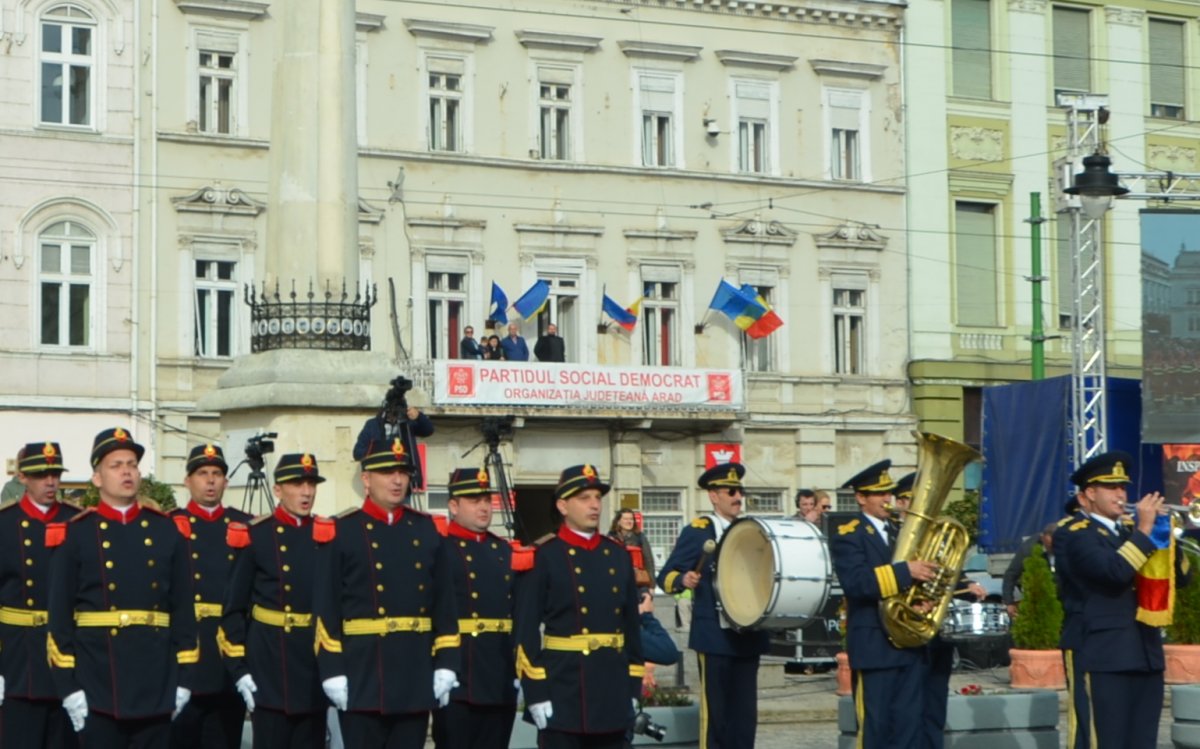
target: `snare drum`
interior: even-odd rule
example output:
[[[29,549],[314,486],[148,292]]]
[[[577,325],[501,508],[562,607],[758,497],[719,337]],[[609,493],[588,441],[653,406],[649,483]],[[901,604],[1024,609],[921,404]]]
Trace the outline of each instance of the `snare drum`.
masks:
[[[947,613],[941,631],[943,637],[950,640],[1008,633],[1009,617],[1006,608],[1000,603],[990,602],[984,603],[955,601]]]
[[[818,529],[807,521],[795,519],[782,520],[745,517],[735,522],[725,531],[716,553],[716,573],[714,582],[717,604],[728,621],[738,629],[793,629],[805,625],[820,612],[829,594],[832,576],[831,561],[824,538]]]

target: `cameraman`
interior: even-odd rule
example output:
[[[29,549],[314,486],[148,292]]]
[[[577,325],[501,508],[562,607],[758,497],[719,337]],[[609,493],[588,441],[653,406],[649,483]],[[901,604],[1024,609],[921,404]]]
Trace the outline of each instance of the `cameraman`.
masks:
[[[378,446],[384,444],[387,439],[387,424],[381,413],[366,421],[357,438],[353,453],[354,460],[360,460],[372,450],[372,445]],[[423,438],[431,436],[434,432],[434,426],[430,418],[416,407],[407,406],[406,415],[413,438]]]

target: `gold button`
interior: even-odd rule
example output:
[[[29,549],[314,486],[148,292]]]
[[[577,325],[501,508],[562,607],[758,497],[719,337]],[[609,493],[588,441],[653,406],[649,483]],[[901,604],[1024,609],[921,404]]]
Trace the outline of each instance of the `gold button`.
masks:
[[[418,591],[424,591],[425,587],[425,585],[423,584],[418,584]]]
[[[588,607],[584,606],[582,607],[581,608],[581,613],[583,614],[587,614],[588,612]]]
[[[288,550],[286,545],[280,545],[280,547],[279,547],[281,552],[285,552]]]
[[[381,562],[376,562],[374,567],[378,570],[382,570],[383,566]]]
[[[610,554],[610,550],[606,548],[603,551],[604,555],[606,555],[606,556]]]
[[[471,593],[471,597],[477,599],[479,596],[478,592],[474,591]]]
[[[290,566],[286,564],[282,566],[282,571],[286,573],[290,571]]]
[[[192,553],[192,558],[196,560],[200,559],[199,558],[199,554],[195,552]]]
[[[473,561],[473,557],[470,555],[466,555],[465,558],[467,562]]]
[[[568,550],[568,554],[572,556],[576,555],[576,550],[573,548],[569,549]]]
[[[464,541],[460,540],[460,547],[465,548],[467,544],[466,545],[466,541]]]
[[[378,542],[372,542],[371,546],[373,549],[377,549],[380,547],[379,546]]]
[[[379,607],[377,611],[378,611],[378,614],[383,615],[386,613],[386,609],[383,607]]]
[[[28,520],[23,520],[21,523],[21,527],[24,528],[28,528],[30,524]]]
[[[201,596],[200,594],[196,594],[195,596],[195,600],[198,602],[201,601]]]
[[[34,562],[33,559],[26,559],[26,565],[29,566],[33,566]]]
[[[201,574],[199,573],[195,573],[194,575],[194,579],[199,580],[201,579]]]
[[[195,533],[193,533],[189,535],[189,539],[194,541],[195,539],[196,541],[197,537]]]
[[[26,582],[27,587],[34,587],[36,582],[32,579],[27,579]]]
[[[621,615],[621,610],[619,607],[614,609],[614,613],[619,615],[620,613]]]
[[[117,588],[115,583],[109,583],[108,586],[108,590],[113,591]]]
[[[373,523],[368,522],[366,525],[366,529],[371,530],[373,530],[374,525],[373,524]]]
[[[105,567],[109,569],[111,569],[114,567],[114,563],[110,560],[109,560],[105,562]]]
[[[101,530],[106,530],[108,527],[108,523],[104,521],[100,522],[99,526]]]
[[[582,593],[585,592],[585,586],[580,585],[579,587],[578,585],[578,592]]]
[[[230,519],[227,517],[223,519],[223,520],[225,524],[229,524],[230,523]]]
[[[289,592],[292,590],[292,586],[289,584],[285,584],[284,587],[285,592]]]
[[[156,563],[154,559],[148,559],[147,562],[148,567],[154,567]]]
[[[106,549],[111,547],[111,543],[107,540],[102,542],[102,548]]]
[[[414,539],[413,541],[413,545],[416,546],[420,546],[420,542],[419,539]]]
[[[281,526],[277,526],[275,531],[279,534],[283,534],[285,529]]]
[[[493,549],[497,549],[498,548],[498,544],[496,542],[492,542],[491,544],[491,548]]]
[[[380,592],[384,591],[384,587],[381,583],[376,586],[376,590]]]
[[[149,527],[149,521],[145,519],[141,521],[141,527],[145,528]]]
[[[284,611],[289,613],[292,611],[292,607],[289,605],[285,605],[284,607]]]
[[[583,635],[589,634],[589,629],[585,627],[581,631]]]
[[[26,600],[27,607],[28,606],[32,607],[35,603],[34,599],[30,598]]]
[[[25,539],[24,541],[24,545],[26,546],[30,546],[33,544],[32,543],[31,539]]]
[[[578,574],[582,573],[582,569],[579,567],[575,567],[574,570],[575,573]]]
[[[110,635],[113,636],[117,636],[118,634],[118,630],[114,628],[110,630]]]
[[[612,588],[612,592],[615,594],[619,593],[619,589],[616,585]]]
[[[151,588],[154,589],[158,589],[159,585],[160,584],[156,581],[151,583]]]
[[[611,575],[615,575],[617,573],[616,572],[615,568],[610,568],[609,570],[609,574]]]
[[[426,607],[420,607],[419,612],[420,613],[424,614],[427,610]]]
[[[234,556],[232,553],[227,555],[227,559],[230,561],[232,561],[234,560]]]
[[[416,562],[415,564],[415,568],[418,569],[422,569],[422,563],[420,562]]]
[[[145,539],[144,540],[144,545],[149,547],[153,545],[153,542],[151,538],[147,538]]]
[[[470,572],[469,574],[469,578],[471,579],[475,579],[476,577],[476,573],[474,572]]]
[[[194,524],[195,523],[197,519],[193,516],[189,516],[188,518],[189,522]]]

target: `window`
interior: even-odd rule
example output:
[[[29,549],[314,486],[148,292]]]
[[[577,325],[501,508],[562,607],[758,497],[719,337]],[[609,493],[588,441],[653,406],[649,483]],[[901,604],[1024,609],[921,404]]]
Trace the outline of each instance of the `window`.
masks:
[[[834,287],[833,292],[833,331],[834,353],[834,372],[838,374],[864,374],[864,334],[866,311],[866,288],[842,288]]]
[[[1148,34],[1150,65],[1150,116],[1174,119],[1185,119],[1185,61],[1184,24],[1177,22],[1150,18],[1148,25]]]
[[[783,512],[785,490],[779,489],[746,489],[744,512],[752,514],[779,514]]]
[[[755,339],[744,333],[742,339],[744,361],[747,369],[754,372],[768,372],[777,370],[775,358],[775,344],[776,336],[771,334]],[[754,286],[757,296],[767,303],[769,309],[774,307],[774,287],[760,284]]]
[[[43,16],[41,27],[41,122],[47,124],[85,126],[92,126],[92,103],[94,95],[94,39],[96,31],[94,17],[72,4],[53,8]]]
[[[642,266],[643,286],[642,312],[643,354],[643,363],[653,366],[679,366],[679,358],[679,269],[675,267]]]
[[[467,262],[465,258],[434,256],[426,256],[429,357],[435,359],[456,358],[458,354],[458,343],[465,323],[465,308],[467,297]]]
[[[539,336],[545,333],[549,324],[556,324],[558,335],[563,338],[565,361],[579,361],[577,353],[579,344],[578,303],[580,280],[578,273],[554,273],[538,272],[538,278],[547,281],[550,285],[548,301],[537,317]]]
[[[92,266],[96,241],[95,234],[77,222],[66,220],[51,225],[39,237],[40,259],[40,303],[41,317],[40,344],[51,346],[87,347],[91,345],[92,323]]]
[[[643,530],[649,542],[655,558],[656,568],[660,568],[673,549],[683,523],[681,504],[682,491],[657,489],[644,491],[642,496]]]
[[[992,83],[991,59],[990,0],[951,0],[952,65],[952,94],[956,96],[990,100]]]
[[[862,137],[864,96],[862,92],[826,90],[826,113],[830,130],[830,141],[828,161],[829,167],[829,178],[836,180],[859,181],[866,179],[863,167],[863,148]]]
[[[238,58],[237,38],[232,36],[201,31],[197,36],[198,72],[198,110],[197,127],[199,132],[214,134],[233,134],[236,129],[235,117]]]
[[[429,113],[428,129],[430,150],[459,152],[463,151],[463,88],[465,64],[462,60],[430,57],[428,61]]]
[[[955,252],[954,269],[956,285],[956,321],[959,326],[995,326],[999,324],[998,307],[995,205],[960,201],[955,203]]]
[[[738,170],[743,172],[762,173],[772,173],[771,150],[773,99],[771,85],[763,82],[745,81],[734,81],[734,99],[738,132]]]
[[[1055,93],[1087,93],[1091,86],[1090,53],[1090,13],[1086,10],[1055,6],[1053,10],[1053,71]]]
[[[238,283],[234,276],[236,263],[232,261],[216,260],[195,260],[195,307],[194,353],[198,357],[210,358],[234,356],[236,306]]]
[[[677,142],[681,137],[678,112],[679,108],[678,96],[682,93],[678,77],[667,74],[638,73],[639,104],[641,116],[641,162],[643,166],[673,167],[679,165],[677,155]]]
[[[573,71],[559,68],[538,68],[539,90],[539,154],[541,159],[554,160],[569,160],[573,157],[572,144]]]

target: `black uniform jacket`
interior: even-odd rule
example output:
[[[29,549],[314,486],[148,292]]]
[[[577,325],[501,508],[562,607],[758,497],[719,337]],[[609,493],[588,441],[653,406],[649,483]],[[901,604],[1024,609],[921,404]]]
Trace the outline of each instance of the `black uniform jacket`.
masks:
[[[1165,667],[1160,629],[1136,621],[1137,595],[1134,585],[1135,575],[1156,548],[1150,538],[1135,528],[1130,532],[1119,525],[1115,533],[1094,518],[1089,517],[1070,524],[1067,554],[1070,578],[1078,584],[1083,596],[1083,636],[1078,655],[1081,668],[1086,672],[1162,671]],[[1184,555],[1177,554],[1177,562],[1182,562]]]
[[[230,679],[222,661],[218,646],[217,635],[226,588],[233,568],[234,552],[226,543],[228,524],[235,522],[246,524],[252,517],[240,510],[219,505],[210,513],[194,502],[189,502],[186,508],[174,510],[171,517],[182,518],[188,525],[188,553],[200,646],[200,661],[195,668],[192,680],[194,696],[219,693],[230,686]]]
[[[344,513],[336,519],[336,536],[320,545],[316,586],[316,646],[322,679],[345,674],[349,679],[349,710],[392,714],[425,712],[436,707],[433,692],[433,671],[438,668],[459,670],[459,642],[449,547],[428,515],[403,507],[390,515],[367,497],[362,508]]]
[[[637,593],[631,557],[623,546],[599,533],[586,540],[563,525],[558,534],[536,550],[533,570],[525,575],[518,586],[518,602],[516,619],[517,665],[527,705],[550,701],[554,709],[548,728],[558,731],[591,734],[625,731],[633,715],[631,699],[640,696],[644,665],[641,648]]]
[[[897,648],[888,640],[879,611],[879,603],[885,597],[897,594],[913,585],[906,562],[891,563],[892,552],[864,513],[836,528],[830,539],[830,548],[836,573],[844,591],[847,610],[847,650],[851,667],[857,670],[910,667],[924,659],[925,648]]]
[[[78,507],[54,502],[44,513],[27,496],[0,509],[0,674],[5,680],[5,697],[32,700],[58,700],[47,661],[47,615],[51,549],[46,546],[46,528],[49,523],[67,521],[79,512]]]
[[[715,553],[705,563],[698,586],[693,592],[693,611],[688,646],[695,651],[708,654],[742,657],[755,657],[767,652],[769,645],[769,634],[765,631],[749,631],[741,632],[721,626],[713,582],[716,574]],[[702,558],[704,542],[717,538],[711,517],[698,517],[683,529],[671,554],[658,574],[658,583],[668,593],[675,594],[683,591],[682,578],[686,572],[694,570]]]
[[[1069,544],[1080,535],[1069,530],[1072,525],[1082,520],[1087,520],[1087,515],[1081,509],[1059,520],[1052,537],[1052,550],[1055,574],[1059,596],[1064,612],[1064,616],[1059,646],[1063,650],[1078,650],[1083,641],[1084,627],[1083,609],[1084,601],[1084,592],[1078,579],[1070,573]]]
[[[47,531],[47,542],[55,546],[50,569],[48,657],[59,698],[83,689],[90,710],[124,720],[170,715],[175,709],[176,686],[190,687],[190,671],[200,659],[186,546],[177,526],[165,513],[135,504],[124,514],[103,502],[77,515],[64,526],[51,525]]]
[[[314,536],[333,526],[330,520],[294,517],[278,505],[273,514],[261,516],[246,526],[236,522],[229,525],[228,542],[235,549],[233,571],[224,599],[218,642],[226,667],[235,681],[249,672],[257,687],[255,705],[292,715],[325,711],[328,704],[318,678],[314,648],[313,593],[317,551]]]
[[[511,630],[514,601],[514,572],[512,568],[512,550],[508,542],[491,533],[475,533],[451,521],[446,541],[451,550],[454,585],[462,644],[462,664],[458,679],[461,685],[452,691],[452,699],[476,705],[516,705],[516,690],[513,684],[515,673],[515,647]]]

